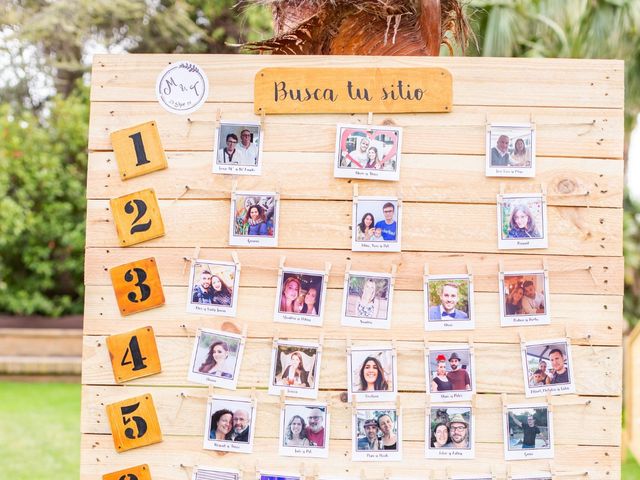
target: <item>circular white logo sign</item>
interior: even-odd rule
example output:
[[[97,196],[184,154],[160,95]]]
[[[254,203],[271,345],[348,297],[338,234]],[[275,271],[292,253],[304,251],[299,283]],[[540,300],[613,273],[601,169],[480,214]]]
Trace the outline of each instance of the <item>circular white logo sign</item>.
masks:
[[[187,114],[195,111],[205,102],[208,97],[209,89],[208,79],[202,68],[195,64],[187,61],[181,61],[173,64],[166,67],[157,78],[156,87],[156,94],[159,102],[168,112],[179,114]]]

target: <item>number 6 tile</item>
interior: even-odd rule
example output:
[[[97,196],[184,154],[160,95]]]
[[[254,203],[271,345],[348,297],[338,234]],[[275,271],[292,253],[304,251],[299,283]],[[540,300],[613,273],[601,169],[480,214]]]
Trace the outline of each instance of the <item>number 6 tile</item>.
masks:
[[[162,442],[162,435],[151,394],[147,394],[107,405],[106,408],[116,451],[123,452],[131,449]]]
[[[112,211],[116,227],[117,235],[122,246],[129,246],[162,236],[164,235],[164,227],[155,193],[153,189],[146,189],[138,192],[115,198],[110,200],[110,207]]]
[[[110,275],[120,313],[124,316],[157,307],[166,303],[155,258],[151,257],[115,267],[110,269]]]
[[[137,378],[145,377],[161,372],[161,366],[154,332],[151,326],[148,326],[128,332],[107,337],[106,342],[116,382],[120,383]]]

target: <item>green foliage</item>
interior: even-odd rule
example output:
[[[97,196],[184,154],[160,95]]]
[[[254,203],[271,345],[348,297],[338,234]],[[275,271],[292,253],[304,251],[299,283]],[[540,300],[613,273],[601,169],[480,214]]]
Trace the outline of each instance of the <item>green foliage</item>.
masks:
[[[624,281],[625,285],[624,306],[624,316],[630,326],[635,326],[640,319],[640,251],[638,247],[640,244],[640,205],[634,202],[625,193],[623,225],[624,227],[623,244],[623,248],[625,260]]]
[[[16,111],[6,104],[0,106],[0,239],[0,310],[20,314],[34,314],[57,315],[82,312],[85,217],[86,206],[85,193],[87,159],[86,148],[88,124],[88,88],[80,86],[66,99],[54,98],[48,118],[42,121],[29,111]]]

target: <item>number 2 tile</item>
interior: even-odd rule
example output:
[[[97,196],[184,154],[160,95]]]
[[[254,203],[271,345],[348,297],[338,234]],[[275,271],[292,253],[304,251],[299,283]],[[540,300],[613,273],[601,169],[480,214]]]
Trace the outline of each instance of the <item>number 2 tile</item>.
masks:
[[[123,452],[128,450],[161,442],[162,436],[155,408],[151,394],[147,394],[107,405],[106,409],[114,442],[114,446],[117,452]]]
[[[155,193],[153,189],[146,189],[134,193],[119,197],[110,200],[110,206],[113,215],[120,244],[123,246],[129,246],[162,236],[164,235],[164,227]]]
[[[137,378],[145,377],[161,372],[161,366],[155,336],[152,327],[148,326],[128,332],[107,337],[106,342],[116,382],[120,383]]]
[[[149,468],[147,464],[143,464],[115,472],[109,473],[102,476],[102,480],[152,480]]]
[[[166,303],[155,258],[151,257],[115,267],[110,269],[110,275],[120,313],[125,316],[160,306]]]

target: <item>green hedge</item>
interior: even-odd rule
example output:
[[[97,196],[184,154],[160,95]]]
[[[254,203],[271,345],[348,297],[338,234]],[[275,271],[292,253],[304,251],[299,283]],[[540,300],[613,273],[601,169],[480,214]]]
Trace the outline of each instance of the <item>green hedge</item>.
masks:
[[[79,85],[68,98],[55,97],[49,111],[41,119],[28,111],[15,112],[6,104],[0,104],[0,311],[18,314],[40,314],[52,316],[83,312],[83,273],[86,203],[85,197],[89,104],[87,87]]]

